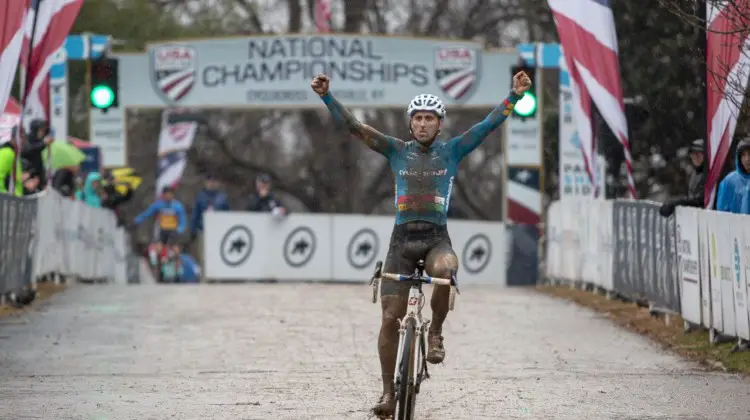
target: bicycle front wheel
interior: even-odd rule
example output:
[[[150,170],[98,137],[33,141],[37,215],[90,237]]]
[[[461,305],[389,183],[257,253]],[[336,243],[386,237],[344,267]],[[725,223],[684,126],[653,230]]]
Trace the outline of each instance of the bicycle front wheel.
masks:
[[[414,319],[408,319],[407,323],[401,357],[401,363],[399,371],[400,380],[398,397],[397,420],[411,420],[413,417],[413,410],[415,402],[414,371],[416,368],[415,363],[416,331]]]

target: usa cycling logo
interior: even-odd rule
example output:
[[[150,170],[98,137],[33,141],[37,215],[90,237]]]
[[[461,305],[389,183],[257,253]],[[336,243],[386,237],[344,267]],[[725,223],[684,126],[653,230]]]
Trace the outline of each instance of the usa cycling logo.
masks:
[[[194,87],[197,74],[197,52],[194,47],[182,45],[161,45],[153,48],[151,52],[151,81],[156,92],[167,102],[176,102],[184,98]]]
[[[435,51],[434,61],[436,82],[445,95],[454,101],[464,101],[468,99],[478,85],[481,53],[478,49],[465,47],[438,47]]]

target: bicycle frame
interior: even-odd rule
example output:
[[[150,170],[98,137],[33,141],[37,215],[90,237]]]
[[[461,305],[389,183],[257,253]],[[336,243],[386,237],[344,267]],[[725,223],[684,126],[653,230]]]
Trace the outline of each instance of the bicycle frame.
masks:
[[[456,276],[453,274],[451,279],[436,278],[424,275],[424,261],[420,260],[414,273],[410,275],[387,273],[382,273],[382,262],[378,261],[374,275],[370,282],[373,286],[373,304],[377,298],[377,289],[383,279],[394,281],[400,281],[412,283],[409,290],[406,313],[404,317],[399,320],[399,341],[397,349],[397,357],[394,378],[395,385],[397,390],[402,380],[412,380],[415,388],[415,393],[418,393],[421,382],[429,377],[426,360],[426,335],[431,321],[423,317],[421,312],[425,302],[422,284],[429,284],[445,285],[453,287],[459,294]],[[402,355],[407,329],[411,321],[415,328],[415,345],[413,346],[415,366],[413,378],[401,378],[400,368],[402,360]]]
[[[425,360],[426,337],[424,333],[428,330],[429,325],[431,321],[422,317],[421,311],[424,305],[424,294],[421,288],[421,282],[415,284],[410,287],[406,314],[399,322],[399,340],[394,378],[396,385],[402,380],[407,380],[412,379],[417,390],[420,383],[429,376]],[[415,328],[415,344],[413,348],[415,365],[414,374],[413,378],[401,378],[400,369],[402,358],[402,352],[407,328],[409,320],[413,320]]]

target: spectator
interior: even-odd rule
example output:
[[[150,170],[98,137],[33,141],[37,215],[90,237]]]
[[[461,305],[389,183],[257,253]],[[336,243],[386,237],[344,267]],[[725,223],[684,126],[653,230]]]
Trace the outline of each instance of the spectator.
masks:
[[[204,223],[203,216],[206,211],[229,211],[229,206],[226,193],[220,190],[218,180],[214,177],[210,175],[206,177],[203,190],[199,192],[194,205],[190,223],[191,237],[191,241],[197,241],[197,254],[200,266],[204,269],[203,248],[203,234]]]
[[[285,206],[278,200],[274,197],[271,191],[271,179],[269,175],[265,174],[261,174],[256,179],[256,193],[251,195],[246,208],[247,211],[256,212],[270,212],[274,215],[286,215],[288,212]]]
[[[38,193],[42,191],[41,187],[40,182],[39,174],[37,174],[35,169],[27,159],[22,159],[22,175],[21,177],[23,184],[24,191],[23,192],[24,195],[30,195]]]
[[[103,183],[100,190],[101,207],[112,210],[115,214],[118,227],[124,226],[124,220],[120,210],[119,206],[130,200],[133,194],[133,189],[126,185],[126,192],[122,193],[117,190],[117,184],[112,181],[108,181]]]
[[[28,161],[34,173],[38,174],[40,188],[44,188],[46,184],[46,171],[44,166],[43,153],[44,149],[54,140],[50,133],[50,128],[46,121],[39,119],[35,119],[30,122],[30,129],[21,156]]]
[[[85,183],[82,189],[79,190],[76,194],[76,199],[83,201],[91,207],[100,208],[102,207],[99,192],[102,176],[97,172],[92,172],[87,175]]]
[[[13,168],[15,156],[15,148],[10,141],[0,145],[0,192],[5,193],[9,193],[10,189],[11,168]],[[23,184],[20,158],[16,163],[16,169],[14,181],[15,184],[14,195],[19,196],[23,194]],[[13,130],[13,137],[15,137],[16,129],[15,127]]]
[[[743,214],[750,214],[750,137],[741,140],[737,147],[735,158],[735,171],[730,173],[721,181],[718,191],[716,208],[720,211]]]
[[[61,168],[55,171],[51,181],[52,187],[65,197],[73,197],[75,194],[77,189],[76,182],[76,178],[79,168],[75,167],[68,167],[66,168]]]
[[[704,190],[707,173],[705,169],[705,143],[703,139],[696,139],[691,144],[689,148],[689,153],[693,172],[689,179],[687,191],[687,196],[671,200],[661,206],[660,213],[663,217],[669,217],[674,213],[676,206],[704,207]]]

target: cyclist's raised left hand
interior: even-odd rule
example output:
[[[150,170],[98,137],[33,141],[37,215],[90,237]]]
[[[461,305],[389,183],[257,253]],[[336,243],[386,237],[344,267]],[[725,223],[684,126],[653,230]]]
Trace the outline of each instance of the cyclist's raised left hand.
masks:
[[[312,89],[319,95],[322,96],[328,94],[330,82],[328,77],[324,74],[318,74],[313,80],[311,84]]]
[[[514,75],[513,80],[513,92],[518,95],[522,95],[530,88],[531,84],[531,80],[525,72],[521,71]]]

